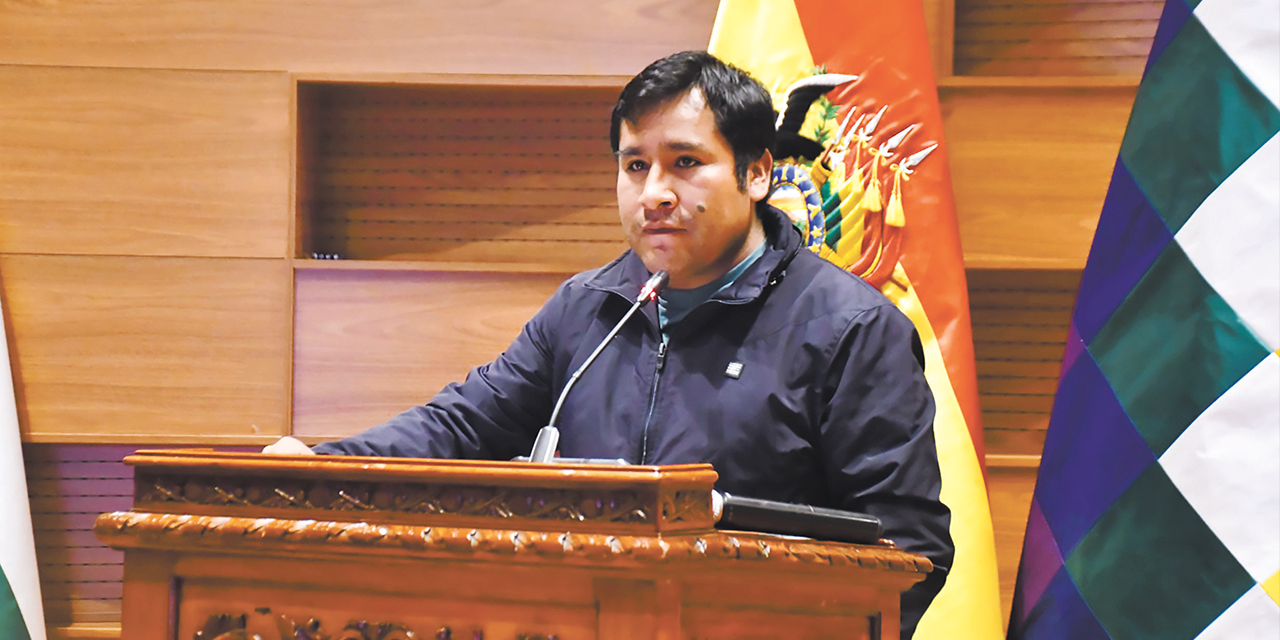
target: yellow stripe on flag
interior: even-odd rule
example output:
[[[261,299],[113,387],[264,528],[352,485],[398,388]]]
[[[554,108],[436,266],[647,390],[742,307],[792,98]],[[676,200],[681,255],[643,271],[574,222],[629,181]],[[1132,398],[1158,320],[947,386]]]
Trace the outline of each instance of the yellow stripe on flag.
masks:
[[[940,640],[954,638],[1003,638],[993,527],[985,485],[972,440],[946,368],[938,340],[907,274],[899,263],[886,289],[889,299],[911,319],[920,334],[926,356],[926,379],[935,396],[936,414],[934,424],[939,463],[943,480],[941,499],[952,511],[950,530],[956,549],[954,562],[944,587],[927,610],[915,632],[914,640]],[[955,634],[960,628],[964,630],[963,637]],[[905,291],[895,283],[906,283]]]
[[[785,105],[783,93],[794,81],[808,76],[814,64],[793,0],[722,0],[712,31],[708,50],[719,58],[749,72],[769,89],[775,100],[775,106],[780,112]]]

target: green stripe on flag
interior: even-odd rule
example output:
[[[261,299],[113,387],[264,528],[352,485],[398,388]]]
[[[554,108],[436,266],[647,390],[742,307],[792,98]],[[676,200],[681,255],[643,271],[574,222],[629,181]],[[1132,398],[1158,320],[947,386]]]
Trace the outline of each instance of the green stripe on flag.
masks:
[[[1199,21],[1192,16],[1152,66],[1140,85],[1120,153],[1133,178],[1175,234],[1209,194],[1280,129],[1280,111],[1250,82]]]
[[[7,578],[0,566],[0,636],[8,640],[30,640],[30,636],[25,622]]]
[[[1269,352],[1224,300],[1210,286],[1176,243],[1168,245],[1088,346],[1138,431],[1157,456],[1161,455],[1204,409],[1261,361]]]
[[[1211,622],[1255,584],[1250,576],[1177,489],[1158,463],[1145,470],[1116,502],[1103,514],[1064,563],[1081,595],[1113,640],[1192,640]]]

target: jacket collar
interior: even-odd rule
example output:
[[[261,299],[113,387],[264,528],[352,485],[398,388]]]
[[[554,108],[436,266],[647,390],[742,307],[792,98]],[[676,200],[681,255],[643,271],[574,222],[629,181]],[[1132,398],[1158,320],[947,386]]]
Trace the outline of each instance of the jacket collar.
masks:
[[[786,268],[802,248],[801,232],[784,212],[770,205],[764,205],[757,208],[757,214],[761,221],[765,234],[766,249],[763,256],[729,287],[713,296],[713,300],[730,303],[748,302],[760,296],[764,289],[783,275]],[[586,288],[614,293],[632,301],[650,274],[636,254],[629,250],[612,262],[600,268],[583,283]]]

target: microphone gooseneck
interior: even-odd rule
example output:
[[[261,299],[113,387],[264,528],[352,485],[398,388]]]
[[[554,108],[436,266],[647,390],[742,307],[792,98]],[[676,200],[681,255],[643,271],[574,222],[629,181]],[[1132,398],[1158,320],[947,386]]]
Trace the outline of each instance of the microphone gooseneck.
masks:
[[[570,377],[557,400],[547,426],[542,428],[536,437],[530,457],[530,462],[539,463],[549,463],[553,458],[559,438],[559,433],[555,425],[564,402],[569,392],[583,373],[595,360],[637,310],[655,299],[670,280],[667,271],[659,270],[648,279],[630,308],[622,318],[611,330],[584,362]]]

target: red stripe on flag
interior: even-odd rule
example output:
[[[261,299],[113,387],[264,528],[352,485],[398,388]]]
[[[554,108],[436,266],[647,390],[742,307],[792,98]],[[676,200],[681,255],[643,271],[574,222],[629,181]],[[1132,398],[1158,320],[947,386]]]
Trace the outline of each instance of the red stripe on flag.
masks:
[[[939,340],[941,351],[980,464],[984,457],[984,451],[967,288],[942,123],[922,7],[919,2],[884,2],[873,0],[846,0],[839,2],[796,0],[795,4],[815,64],[824,65],[829,72],[863,75],[861,81],[828,94],[835,104],[856,106],[860,113],[891,105],[876,130],[895,132],[917,122],[923,127],[908,140],[908,149],[921,150],[931,139],[940,146],[916,168],[909,187],[902,190],[907,221],[902,262]],[[872,105],[865,96],[875,96],[878,102]]]

